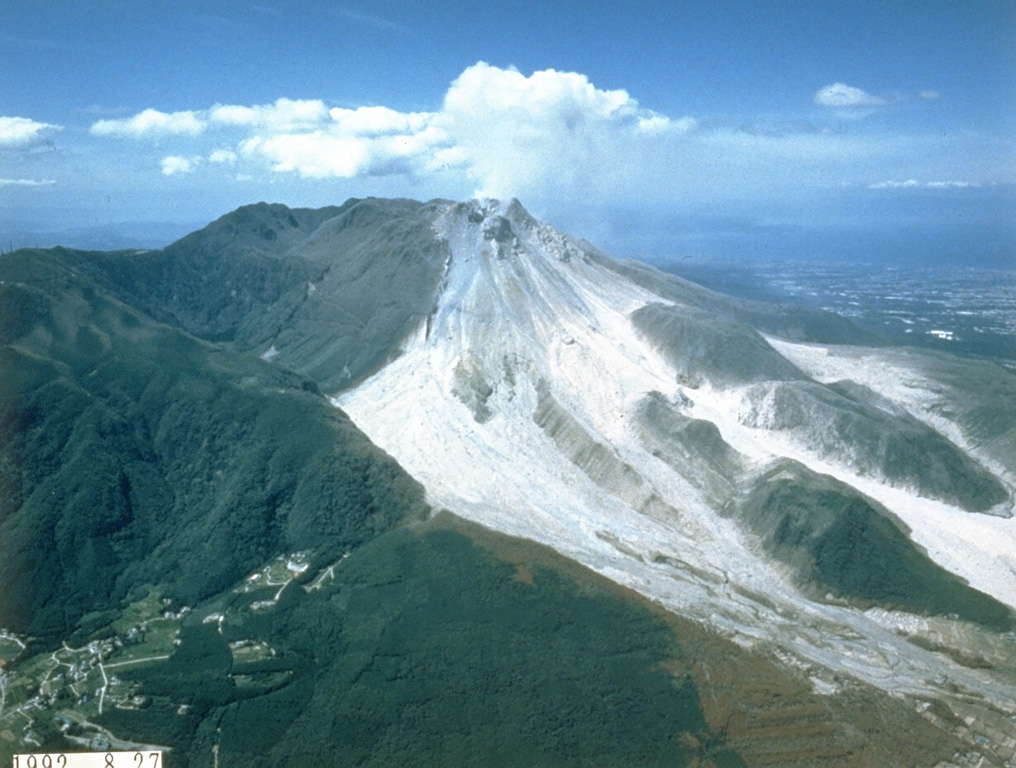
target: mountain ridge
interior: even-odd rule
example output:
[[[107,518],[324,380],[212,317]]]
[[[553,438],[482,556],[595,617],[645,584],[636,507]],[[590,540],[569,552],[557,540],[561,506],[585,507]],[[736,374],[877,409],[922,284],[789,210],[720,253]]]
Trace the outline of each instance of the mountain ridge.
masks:
[[[174,720],[179,692],[158,667],[141,669],[136,682],[158,699],[158,722],[180,726],[180,749],[211,749],[213,720],[230,723],[228,750],[258,765],[238,736],[244,695],[261,706],[297,707],[309,680],[311,646],[352,642],[322,674],[362,667],[354,647],[378,626],[398,634],[409,606],[392,597],[399,584],[434,584],[433,546],[452,559],[442,572],[466,578],[458,563],[474,563],[481,583],[500,584],[488,562],[415,520],[448,509],[473,541],[521,537],[544,546],[702,631],[774,660],[816,697],[903,696],[907,702],[934,702],[935,724],[976,748],[987,732],[968,723],[972,696],[998,744],[1016,736],[994,717],[1016,712],[1016,653],[1006,638],[1016,627],[1012,502],[1015,468],[1004,447],[1016,441],[1016,394],[1011,373],[892,347],[833,314],[731,299],[644,266],[621,262],[531,216],[518,201],[388,201],[369,198],[315,211],[265,203],[242,207],[159,251],[22,251],[0,257],[0,348],[5,370],[0,395],[2,513],[0,625],[83,642],[137,604],[149,572],[173,607],[195,608],[170,670],[205,664],[217,685],[191,701],[198,715]],[[752,739],[729,744],[719,723],[692,710],[675,765],[694,755],[717,764],[764,763]],[[352,573],[375,573],[365,552],[384,553],[383,575],[365,577],[390,616],[353,611],[363,626],[328,625],[364,582],[330,581],[348,556]],[[279,556],[307,569],[246,606],[252,569]],[[289,660],[238,662],[247,653],[221,647],[229,642],[274,643]],[[283,640],[278,628],[296,614],[308,637]],[[41,543],[51,547],[32,563],[13,550]],[[522,560],[511,576],[525,586],[533,577],[532,562]],[[317,694],[302,728],[330,706]],[[401,674],[378,660],[378,687]],[[719,694],[696,676],[699,703]],[[839,764],[866,764],[848,751],[834,751]],[[529,638],[525,616],[506,624]]]
[[[341,451],[369,462],[386,460],[340,412],[328,405],[312,381],[256,359],[240,356],[150,319],[77,276],[74,266],[60,263],[67,254],[55,250],[57,261],[41,266],[42,252],[16,252],[0,260],[6,295],[23,297],[8,304],[18,316],[5,318],[5,370],[17,374],[3,377],[4,479],[10,489],[0,521],[3,551],[0,557],[0,614],[8,628],[43,636],[66,633],[82,614],[122,600],[147,573],[187,603],[221,589],[279,548],[325,548],[320,557],[332,556],[342,537],[330,542],[299,519],[306,515],[319,519],[330,504],[320,492],[325,486],[308,470],[318,462],[343,467]],[[160,515],[169,515],[182,530],[167,554],[159,554],[165,535]],[[275,435],[285,419],[302,426],[301,442],[279,443]],[[422,503],[407,477],[408,498],[395,504],[403,513],[388,511],[389,523]],[[371,484],[358,477],[351,487],[360,502],[369,498]],[[53,601],[57,594],[76,594],[87,587],[95,591],[65,604]],[[93,559],[85,576],[73,564],[83,556]],[[284,461],[252,483],[264,466],[285,455]],[[249,457],[232,448],[247,439]],[[51,619],[43,619],[47,605],[56,608]],[[232,479],[227,486],[215,480],[224,473]],[[228,530],[235,538],[231,544],[222,538]],[[397,486],[395,464],[388,459]]]

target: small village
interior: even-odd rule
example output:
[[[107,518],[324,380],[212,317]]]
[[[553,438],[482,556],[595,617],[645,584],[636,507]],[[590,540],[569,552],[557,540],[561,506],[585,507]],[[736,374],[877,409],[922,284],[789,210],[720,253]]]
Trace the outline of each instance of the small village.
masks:
[[[150,704],[150,699],[138,693],[136,684],[129,683],[118,674],[123,668],[160,662],[169,658],[178,643],[179,626],[190,608],[170,609],[169,602],[146,598],[125,610],[123,616],[106,630],[110,634],[75,647],[64,642],[57,650],[27,658],[19,658],[29,646],[29,638],[21,638],[5,630],[0,631],[0,745],[3,751],[40,748],[39,731],[54,726],[72,743],[89,750],[130,749],[142,746],[118,739],[89,719],[113,708],[140,709]]]
[[[24,654],[30,647],[30,639],[0,628],[0,751],[4,754],[41,749],[40,733],[55,728],[69,741],[84,750],[164,748],[122,740],[93,721],[111,709],[134,710],[150,707],[153,700],[141,692],[139,684],[123,677],[122,671],[165,662],[180,644],[180,628],[192,608],[176,605],[152,591],[143,599],[128,606],[119,618],[98,634],[102,636],[75,647],[65,642],[58,649],[25,658]],[[254,599],[235,602],[228,611],[208,612],[201,623],[217,624],[220,635],[225,621],[242,621],[245,611],[258,612],[272,608],[289,585],[310,567],[305,553],[293,553],[279,556],[244,579],[232,592]],[[235,661],[248,662],[275,655],[275,650],[262,640],[240,639],[228,644]],[[310,591],[332,576],[335,562],[303,589]],[[245,684],[244,675],[238,675],[237,684]],[[186,713],[186,705],[181,705],[178,715]]]

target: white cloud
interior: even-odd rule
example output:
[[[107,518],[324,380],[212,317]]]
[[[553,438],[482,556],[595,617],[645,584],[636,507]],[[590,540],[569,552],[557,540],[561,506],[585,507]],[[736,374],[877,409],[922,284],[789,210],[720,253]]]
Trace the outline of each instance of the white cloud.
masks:
[[[386,178],[369,189],[422,196],[519,196],[540,211],[571,201],[574,206],[621,202],[638,206],[725,199],[800,196],[804,189],[832,189],[843,185],[880,189],[922,187],[926,189],[962,188],[963,182],[919,182],[908,177],[937,179],[990,178],[955,161],[965,153],[951,138],[875,133],[827,132],[810,125],[793,124],[771,131],[738,129],[728,124],[701,124],[692,117],[670,116],[644,107],[626,91],[597,88],[584,74],[546,70],[528,74],[479,62],[463,71],[449,86],[441,104],[433,111],[400,111],[383,106],[338,107],[319,100],[280,99],[265,105],[216,104],[206,109],[166,114],[153,109],[123,120],[99,122],[98,135],[143,137],[176,133],[172,156],[153,160],[167,176],[214,169],[230,178],[263,182],[267,173],[314,179]],[[888,101],[837,82],[815,94],[815,101],[847,116],[859,116]],[[872,178],[904,179],[872,185]]]
[[[698,129],[698,121],[691,117],[684,117],[677,119],[672,119],[656,113],[650,113],[639,118],[637,125],[637,129],[640,133],[652,135],[670,134],[675,135],[686,133]]]
[[[935,100],[941,99],[941,93],[936,90],[930,89],[927,89],[920,91],[919,95],[921,99],[930,101]]]
[[[185,111],[166,113],[153,109],[147,109],[131,118],[103,120],[97,121],[91,126],[90,131],[93,135],[132,138],[139,138],[147,136],[174,135],[196,136],[204,131],[206,124],[195,111]]]
[[[323,101],[281,99],[266,105],[217,104],[206,110],[165,113],[151,108],[129,118],[97,121],[91,128],[93,135],[137,138],[163,135],[196,136],[207,131],[232,131],[239,150],[205,150],[208,161],[217,164],[265,162],[271,171],[311,178],[343,178],[396,175],[418,177],[453,170],[467,173],[480,194],[504,196],[582,186],[585,193],[623,174],[629,154],[637,154],[653,143],[673,140],[696,129],[696,121],[689,117],[674,119],[642,107],[624,90],[599,90],[583,74],[545,70],[526,76],[514,69],[503,69],[481,62],[464,70],[447,91],[441,109],[435,112],[402,112],[385,107],[328,108]],[[162,172],[168,175],[192,172],[199,160],[173,156],[162,160]]]
[[[867,93],[861,89],[839,82],[825,86],[814,94],[814,103],[820,106],[841,109],[858,109],[882,106],[887,104],[886,99]]]
[[[177,156],[169,156],[164,158],[161,162],[162,173],[167,176],[179,175],[192,173],[201,162],[202,158],[195,156],[190,158]]]
[[[215,105],[210,111],[211,118],[214,122],[227,125],[246,125],[251,126],[261,124],[263,107],[253,107],[237,105]]]
[[[311,130],[321,126],[328,120],[328,109],[321,100],[292,100],[280,97],[274,104],[249,106],[235,105],[216,105],[209,110],[208,117],[210,121],[221,125],[250,127],[278,132],[300,130]]]
[[[982,186],[979,184],[974,182],[958,181],[935,181],[931,182],[926,182],[925,187],[933,189],[957,189],[976,188]]]
[[[369,149],[367,143],[354,138],[331,135],[317,131],[303,134],[281,134],[265,138],[255,137],[243,143],[241,150],[247,156],[261,156],[269,161],[273,170],[277,172],[297,172],[301,176],[309,178],[351,178],[366,170],[369,159]]]
[[[624,90],[604,91],[595,88],[583,74],[550,70],[539,71],[527,78],[514,68],[503,69],[481,62],[464,71],[452,84],[445,98],[444,107],[445,114],[455,114],[465,110],[485,109],[502,116],[509,112],[531,124],[563,126],[569,130],[578,130],[586,121],[607,120],[634,122],[639,118],[637,105]]]
[[[426,129],[433,117],[433,113],[401,113],[385,107],[361,107],[354,110],[334,108],[328,112],[338,130],[352,135],[371,136],[418,133]]]
[[[468,168],[469,175],[479,184],[478,194],[504,197],[535,188],[545,192],[569,189],[589,194],[616,182],[619,170],[650,143],[687,133],[697,125],[691,117],[674,120],[641,107],[625,90],[599,90],[582,74],[547,70],[536,72],[528,77],[513,69],[501,69],[481,62],[466,70],[452,83],[434,123],[448,134]]]
[[[313,178],[350,178],[362,175],[419,175],[464,168],[478,186],[478,194],[506,196],[548,187],[560,187],[577,182],[583,174],[588,184],[605,169],[622,162],[630,144],[686,134],[697,126],[693,118],[674,119],[642,108],[624,90],[608,91],[595,88],[584,75],[546,70],[527,77],[517,71],[480,63],[464,71],[450,87],[438,112],[400,112],[386,107],[332,108],[325,113],[320,102],[302,102],[299,120],[292,118],[298,103],[281,100],[272,107],[213,107],[212,122],[253,127],[255,132],[239,145],[246,159],[264,158],[273,171]]]
[[[205,149],[209,163],[234,165],[264,162],[271,171],[311,178],[345,178],[396,175],[418,177],[453,170],[466,173],[482,194],[505,196],[582,186],[584,193],[623,175],[629,158],[658,143],[672,141],[698,128],[693,117],[672,118],[642,107],[624,90],[599,90],[583,74],[545,70],[526,76],[513,68],[503,69],[481,62],[465,70],[450,86],[438,112],[402,112],[383,106],[331,109],[322,101],[281,99],[266,105],[217,104],[206,110],[166,113],[151,108],[129,118],[97,121],[91,128],[93,135],[135,138],[171,135],[194,137],[207,132],[230,132],[238,149]],[[173,156],[162,160],[162,172],[168,175],[192,172],[200,160],[195,157]]]
[[[227,149],[218,149],[211,153],[208,158],[210,162],[217,163],[234,164],[238,159],[237,154],[231,150]]]
[[[870,184],[868,188],[871,189],[902,189],[917,188],[921,186],[919,182],[913,179],[903,181],[887,181]]]
[[[905,181],[887,181],[871,184],[867,187],[874,190],[889,189],[960,189],[977,188],[981,186],[980,183],[964,181],[942,181],[920,182],[914,179],[910,179]]]
[[[0,178],[0,188],[9,187],[45,187],[55,185],[55,180],[14,179],[6,179]]]
[[[52,133],[62,130],[62,126],[38,122],[27,118],[19,117],[8,117],[0,116],[0,149],[25,149],[37,146],[47,141]]]

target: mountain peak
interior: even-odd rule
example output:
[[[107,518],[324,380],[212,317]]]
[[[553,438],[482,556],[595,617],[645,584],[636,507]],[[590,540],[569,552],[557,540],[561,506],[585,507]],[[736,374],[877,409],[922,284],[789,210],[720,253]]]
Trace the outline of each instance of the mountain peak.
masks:
[[[531,228],[539,223],[525,208],[519,200],[513,197],[507,201],[491,198],[477,198],[453,205],[452,208],[457,215],[465,215],[470,223],[479,224],[485,224],[485,231],[495,232],[499,230],[503,233],[499,238],[491,234],[491,239],[497,239],[501,240],[507,237],[507,226],[514,226],[524,228]]]
[[[784,645],[786,632],[805,634],[793,652],[806,662],[881,684],[881,655],[876,649],[849,670],[827,654],[830,623],[863,628],[875,649],[885,630],[852,612],[861,605],[951,615],[995,630],[1012,626],[1016,579],[1010,571],[969,568],[941,549],[926,553],[924,543],[943,536],[973,562],[986,546],[958,523],[970,512],[1001,514],[1011,488],[928,423],[888,409],[875,392],[822,382],[787,356],[793,345],[777,346],[746,321],[744,305],[669,279],[648,267],[632,276],[609,257],[533,218],[518,201],[474,200],[438,208],[432,231],[448,253],[429,316],[382,370],[334,399],[366,433],[425,485],[430,503],[505,533],[535,539],[661,602],[708,618],[722,614],[730,630]],[[809,469],[792,486],[804,502],[774,545],[753,521],[754,506],[778,509],[787,489],[766,486],[766,470],[788,458]],[[908,575],[891,594],[858,579],[871,569],[861,554],[873,547],[867,536],[908,563]],[[778,598],[782,607],[758,627],[764,606],[717,600],[713,585],[724,583]],[[1003,535],[1004,517],[976,523]],[[844,483],[826,496],[826,475]],[[922,599],[928,584],[938,585],[934,601]],[[916,661],[911,678],[931,679]],[[964,579],[984,594],[973,599]],[[793,629],[779,616],[798,616]]]
[[[578,255],[582,250],[575,240],[559,232],[550,225],[533,217],[516,197],[506,201],[490,198],[480,198],[450,205],[436,223],[436,232],[464,254],[471,250],[478,253],[491,252],[499,261],[525,252],[535,259],[545,258],[565,262]]]
[[[82,639],[109,620],[116,600],[164,593],[195,606],[170,660],[123,649],[160,686],[176,675],[185,699],[209,707],[201,729],[223,724],[223,744],[254,718],[244,707],[263,696],[263,713],[297,712],[261,743],[350,731],[330,699],[368,660],[395,659],[365,683],[409,693],[422,678],[429,708],[440,665],[412,661],[422,616],[455,630],[487,621],[472,609],[481,604],[526,630],[539,615],[583,657],[601,641],[552,603],[536,603],[555,579],[507,543],[495,577],[465,566],[472,592],[456,594],[448,581],[407,581],[408,548],[375,548],[395,521],[440,508],[492,530],[540,542],[711,633],[784,664],[800,685],[840,703],[877,701],[861,684],[881,687],[927,729],[922,715],[977,750],[991,738],[1014,754],[1013,696],[1016,519],[1008,518],[1016,472],[1016,386],[1010,371],[898,349],[791,342],[787,337],[827,342],[845,320],[815,315],[732,300],[643,266],[622,263],[530,216],[518,200],[355,200],[318,211],[261,203],[239,209],[159,252],[19,252],[0,259],[0,355],[5,364],[0,404],[0,614],[57,635],[63,616],[83,616]],[[745,715],[712,708],[709,723],[758,722],[798,743],[800,718],[813,733],[811,714],[777,691],[778,710],[757,709],[758,668],[700,660],[697,649],[717,646],[681,629],[689,669],[710,670],[695,702],[745,696]],[[629,640],[643,631],[605,617],[592,622],[618,637],[609,654],[672,676],[677,668],[632,657]],[[282,593],[287,553],[310,553],[312,572]],[[546,656],[526,670],[558,665],[552,643],[524,634],[522,645]],[[520,688],[512,671],[493,689],[482,654],[465,666],[483,672],[482,691]],[[866,719],[849,731],[901,734],[900,719]],[[459,557],[446,542],[426,545],[442,574]],[[147,709],[160,722],[182,723],[168,699]],[[312,689],[298,675],[316,675],[335,656],[334,675]],[[19,683],[7,691],[7,709],[40,688]],[[457,662],[456,647],[430,641],[444,662]],[[517,709],[474,697],[479,712]],[[407,712],[371,698],[363,711]],[[406,546],[422,540],[419,528],[397,533]],[[512,587],[511,598],[494,602],[495,582]],[[90,717],[96,704],[58,702]],[[195,685],[221,685],[195,701]],[[194,749],[207,756],[208,738],[195,736]],[[415,602],[423,589],[439,613]],[[472,634],[462,646],[493,648]],[[819,729],[822,751],[837,737]],[[271,556],[276,564],[244,577]]]

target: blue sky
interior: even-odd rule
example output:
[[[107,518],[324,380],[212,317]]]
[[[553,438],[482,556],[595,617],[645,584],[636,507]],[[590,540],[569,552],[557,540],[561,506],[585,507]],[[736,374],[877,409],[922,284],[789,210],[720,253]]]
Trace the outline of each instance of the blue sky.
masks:
[[[73,240],[86,228],[151,225],[151,232],[185,230],[258,199],[316,207],[363,195],[464,198],[479,195],[519,197],[534,213],[623,255],[682,253],[720,257],[808,249],[846,258],[863,243],[868,252],[912,242],[962,253],[981,249],[1009,259],[1016,230],[1016,4],[1010,0],[851,2],[572,3],[344,2],[301,0],[294,2],[72,2],[0,0],[0,233],[63,233]]]

